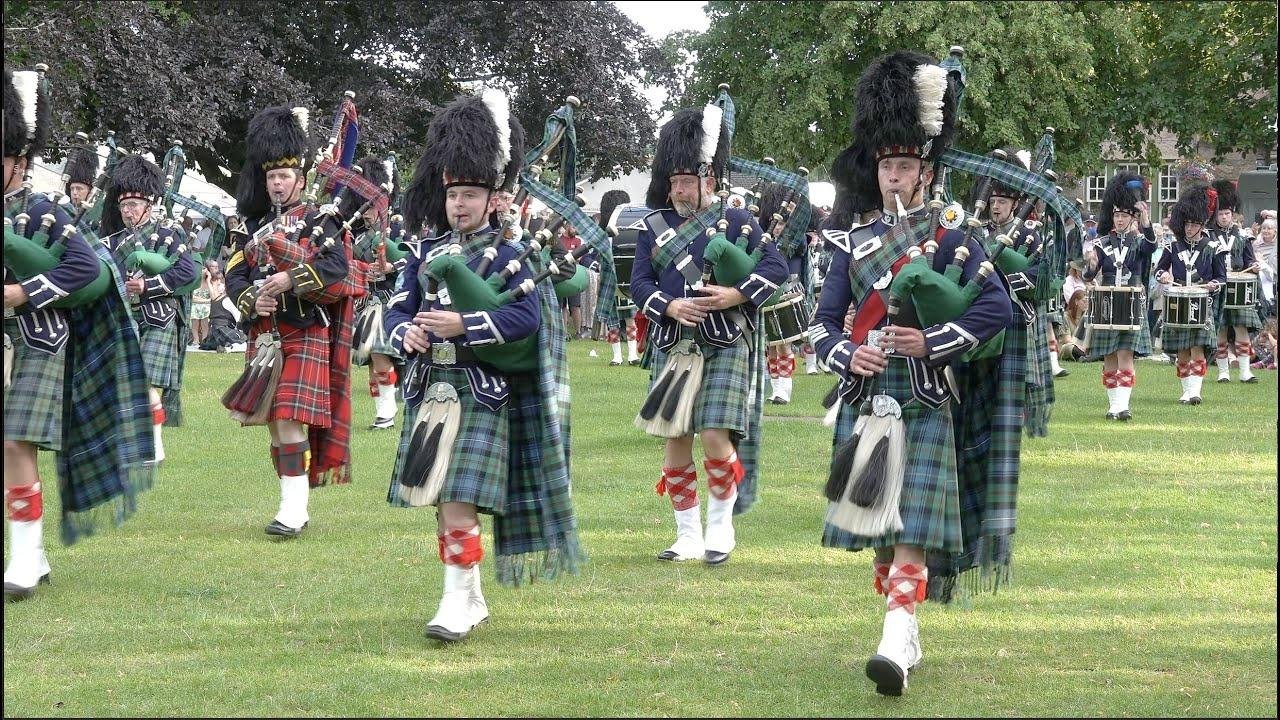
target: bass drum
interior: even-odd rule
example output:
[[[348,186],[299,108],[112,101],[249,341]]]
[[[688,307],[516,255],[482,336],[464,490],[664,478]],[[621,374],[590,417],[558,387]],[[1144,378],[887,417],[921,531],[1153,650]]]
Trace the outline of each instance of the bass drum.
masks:
[[[631,299],[630,280],[635,259],[638,235],[646,228],[643,218],[653,211],[645,206],[638,204],[624,204],[618,206],[609,220],[607,227],[611,237],[612,249],[617,276],[619,296]]]

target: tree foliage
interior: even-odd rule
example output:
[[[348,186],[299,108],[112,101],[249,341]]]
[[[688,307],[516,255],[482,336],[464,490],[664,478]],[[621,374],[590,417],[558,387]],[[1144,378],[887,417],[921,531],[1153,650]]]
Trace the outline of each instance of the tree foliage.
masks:
[[[690,74],[677,79],[670,107],[691,105],[712,97],[718,83],[729,82],[739,111],[734,151],[754,156],[773,155],[783,166],[808,165],[820,178],[838,151],[849,144],[856,81],[876,56],[901,48],[917,49],[943,59],[952,45],[964,46],[968,80],[957,146],[979,153],[1004,144],[1032,148],[1046,126],[1055,127],[1058,170],[1074,175],[1096,165],[1104,138],[1135,155],[1150,151],[1149,131],[1172,130],[1186,148],[1198,137],[1210,138],[1220,154],[1275,142],[1276,9],[1273,3],[933,2],[740,2],[716,0],[708,3],[709,30],[672,39],[663,50],[671,64],[687,59]]]
[[[49,65],[57,112],[54,138],[63,140],[82,130],[99,139],[112,129],[123,147],[163,153],[175,138],[182,140],[209,180],[233,189],[242,160],[245,128],[251,115],[268,104],[306,105],[313,111],[313,142],[320,143],[344,89],[356,90],[361,116],[361,153],[395,151],[410,165],[420,154],[430,118],[437,109],[478,83],[506,88],[513,95],[513,110],[530,136],[539,136],[546,115],[572,93],[583,101],[578,128],[581,172],[593,179],[645,166],[645,152],[656,130],[652,112],[641,92],[643,86],[672,83],[672,73],[657,45],[611,3],[454,2],[235,2],[227,0],[170,0],[146,2],[33,2],[5,0],[6,66],[29,67],[40,61]],[[234,171],[229,179],[215,172],[218,164]]]

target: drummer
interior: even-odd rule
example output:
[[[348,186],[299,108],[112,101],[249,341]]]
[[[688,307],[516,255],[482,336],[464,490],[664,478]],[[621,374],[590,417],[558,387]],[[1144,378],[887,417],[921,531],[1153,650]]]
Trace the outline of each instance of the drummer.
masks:
[[[627,350],[627,364],[632,365],[640,365],[640,357],[637,346],[636,307],[618,287],[617,293],[619,324],[608,326],[607,331],[607,341],[611,347],[612,355],[610,366],[623,366],[621,335],[625,326]],[[607,192],[602,196],[598,221],[601,228],[607,231],[616,209],[631,202],[630,196],[626,191],[614,189]],[[598,262],[594,249],[582,258],[584,263]],[[619,281],[629,282],[631,269],[628,265],[625,278],[619,271]],[[600,297],[606,295],[601,288]]]
[[[1233,217],[1239,206],[1239,199],[1234,182],[1220,179],[1212,184],[1217,193],[1217,209],[1207,229],[1217,246],[1217,252],[1223,255],[1227,273],[1234,275],[1252,274],[1255,282],[1259,268],[1250,238],[1243,235]],[[1239,368],[1240,381],[1246,383],[1259,382],[1250,367],[1253,350],[1249,335],[1263,326],[1255,307],[1226,307],[1226,299],[1220,296],[1216,305],[1218,325],[1216,358],[1219,371],[1217,383],[1230,382],[1229,334],[1234,332],[1234,350]]]
[[[1142,198],[1148,194],[1148,183],[1136,174],[1121,172],[1111,179],[1104,193],[1097,236],[1086,254],[1089,265],[1085,275],[1085,281],[1093,281],[1101,274],[1101,286],[1132,287],[1142,288],[1156,244],[1147,204]],[[1090,326],[1086,331],[1085,343],[1090,354],[1104,359],[1102,378],[1109,400],[1108,420],[1131,420],[1130,397],[1136,382],[1135,357],[1151,354],[1151,337],[1145,315],[1145,293],[1138,291],[1144,299],[1132,319],[1137,330],[1096,329]],[[1097,308],[1090,310],[1093,322],[1098,321]]]
[[[1192,188],[1181,195],[1172,211],[1169,226],[1175,238],[1169,251],[1163,253],[1157,266],[1156,278],[1162,285],[1170,286],[1165,293],[1166,303],[1165,320],[1161,336],[1164,352],[1177,354],[1176,367],[1183,391],[1179,400],[1181,404],[1199,405],[1202,401],[1201,389],[1207,370],[1207,354],[1215,339],[1214,319],[1208,303],[1227,278],[1223,253],[1216,252],[1206,227],[1214,212],[1215,199],[1212,189],[1202,186]],[[1204,298],[1203,324],[1195,326],[1171,322],[1180,319],[1171,316],[1170,305],[1179,301],[1195,301],[1190,291]]]

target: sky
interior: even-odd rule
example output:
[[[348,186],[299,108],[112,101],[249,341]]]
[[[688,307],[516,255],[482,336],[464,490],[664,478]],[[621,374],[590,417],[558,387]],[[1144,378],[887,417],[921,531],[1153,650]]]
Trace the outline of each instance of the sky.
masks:
[[[703,9],[705,2],[701,0],[662,0],[660,1],[618,1],[614,3],[626,16],[639,25],[656,40],[660,41],[670,33],[683,30],[705,31],[709,26],[709,21]],[[655,88],[647,88],[642,92],[655,110],[666,100],[666,91]]]

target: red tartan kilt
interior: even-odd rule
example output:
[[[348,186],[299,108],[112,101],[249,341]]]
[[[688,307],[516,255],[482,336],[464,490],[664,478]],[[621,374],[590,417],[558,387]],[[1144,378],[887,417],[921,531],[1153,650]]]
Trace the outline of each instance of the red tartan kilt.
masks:
[[[330,366],[329,337],[327,328],[318,325],[303,329],[281,322],[277,324],[281,335],[284,363],[274,397],[270,420],[291,420],[315,427],[329,427],[331,419],[329,384],[330,380]],[[251,360],[256,352],[255,339],[260,332],[270,332],[270,322],[264,318],[257,322],[247,344],[246,359]]]

